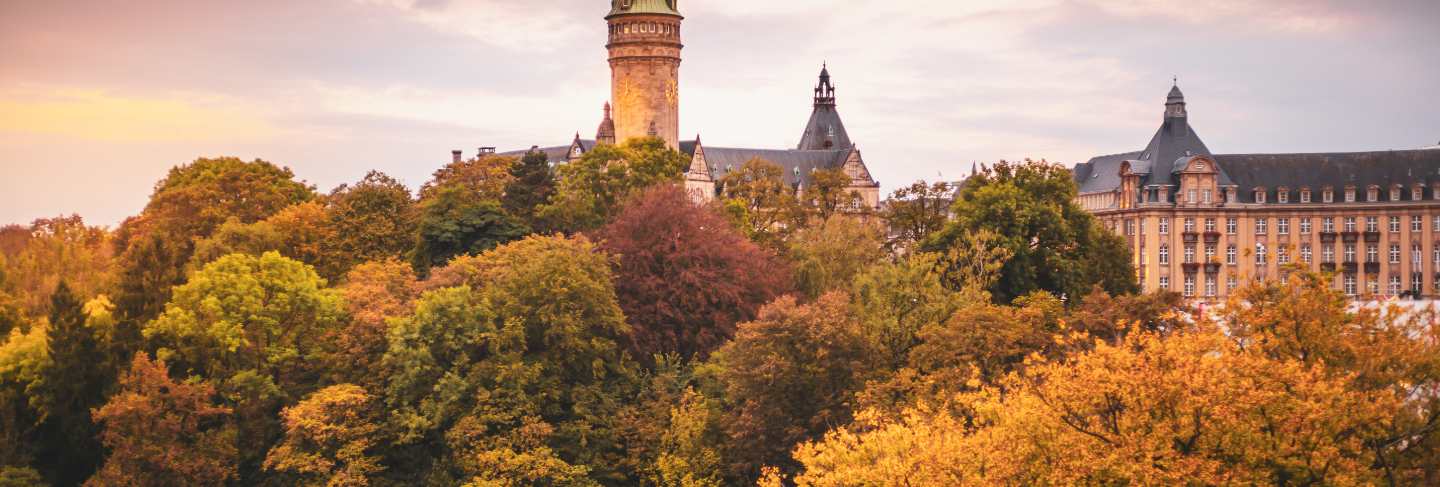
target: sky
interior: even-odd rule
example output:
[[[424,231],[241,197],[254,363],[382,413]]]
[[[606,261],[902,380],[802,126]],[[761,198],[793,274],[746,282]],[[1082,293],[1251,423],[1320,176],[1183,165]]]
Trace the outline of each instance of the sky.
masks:
[[[1073,164],[1097,155],[1139,150],[1157,127],[1174,76],[1187,96],[1192,125],[1215,153],[1366,151],[1416,148],[1440,143],[1440,4],[1433,0],[1330,1],[1326,0],[759,0],[681,0],[685,46],[681,71],[681,134],[713,146],[787,148],[797,144],[811,108],[811,91],[822,63],[829,63],[845,125],[885,193],[916,180],[957,179],[976,163],[1031,158]],[[0,0],[0,225],[77,212],[92,224],[113,226],[143,208],[155,184],[170,168],[204,157],[232,156],[281,164],[323,192],[379,169],[416,189],[459,148],[472,155],[481,145],[510,149],[567,144],[576,132],[592,138],[609,92],[604,0]]]

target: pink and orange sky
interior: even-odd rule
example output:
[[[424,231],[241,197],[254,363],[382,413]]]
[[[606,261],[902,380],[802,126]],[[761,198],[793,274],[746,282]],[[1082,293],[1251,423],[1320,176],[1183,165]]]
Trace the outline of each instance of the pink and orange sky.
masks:
[[[810,90],[821,61],[829,61],[845,122],[885,192],[916,179],[957,178],[978,161],[1032,157],[1073,164],[1098,154],[1138,150],[1158,124],[1172,75],[1178,75],[1189,102],[1192,124],[1216,153],[1406,149],[1437,144],[1440,133],[1440,1],[1097,0],[805,0],[767,1],[683,0],[686,45],[682,76],[682,135],[701,134],[710,145],[784,148],[796,144],[810,109]],[[0,223],[25,223],[40,217],[78,212],[93,224],[113,225],[142,208],[154,184],[171,167],[204,156],[259,158],[287,166],[323,192],[378,168],[416,188],[457,149],[565,144],[576,131],[592,136],[609,89],[604,45],[606,0],[505,1],[495,0],[3,0],[0,11]]]

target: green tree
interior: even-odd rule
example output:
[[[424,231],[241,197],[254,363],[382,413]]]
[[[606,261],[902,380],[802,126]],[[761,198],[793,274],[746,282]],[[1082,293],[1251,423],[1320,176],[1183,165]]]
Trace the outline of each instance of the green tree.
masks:
[[[912,250],[922,243],[932,234],[942,229],[947,222],[956,187],[950,183],[942,181],[933,183],[918,181],[908,186],[894,190],[880,214],[891,230],[890,246],[902,250]]]
[[[48,354],[47,344],[48,326],[43,323],[32,326],[16,328],[7,333],[4,341],[0,343],[0,465],[31,465],[40,442],[35,427],[40,418],[38,408],[41,398],[39,384],[42,376],[52,367]]]
[[[532,237],[471,257],[460,257],[436,272],[437,277],[454,276],[459,285],[433,291],[423,296],[412,318],[396,323],[383,364],[392,371],[385,398],[391,422],[399,435],[395,467],[404,478],[424,478],[431,482],[459,482],[475,477],[495,485],[528,485],[540,477],[569,479],[583,469],[592,478],[618,478],[614,469],[621,456],[612,426],[620,392],[634,379],[634,366],[624,358],[619,341],[628,333],[612,287],[609,260],[584,238]]]
[[[910,255],[893,262],[882,262],[871,266],[855,277],[851,285],[854,313],[860,321],[877,355],[876,360],[884,370],[895,370],[905,366],[911,350],[921,343],[920,332],[927,326],[944,322],[966,305],[973,303],[976,297],[951,290],[944,286],[940,270],[941,260],[939,255],[920,253]]]
[[[731,473],[747,484],[758,477],[762,466],[773,465],[791,472],[798,466],[790,457],[789,450],[799,443],[817,439],[831,428],[851,422],[852,396],[863,387],[873,354],[869,348],[860,324],[850,316],[848,298],[842,293],[831,293],[808,305],[798,304],[792,297],[783,297],[765,307],[756,321],[741,324],[735,339],[712,355],[709,372],[718,380],[729,412],[727,428],[730,439],[726,453]]]
[[[242,223],[251,223],[262,220],[291,205],[314,199],[314,189],[295,180],[291,171],[260,160],[245,162],[235,158],[202,159],[174,168],[158,184],[141,214],[124,222],[116,233],[115,244],[119,258],[120,282],[115,300],[121,315],[132,324],[148,321],[161,312],[172,287],[183,280],[183,268],[190,261],[195,241],[209,236],[221,225],[232,218]]]
[[[557,168],[558,183],[549,203],[541,207],[539,214],[553,230],[578,231],[596,228],[609,221],[618,211],[623,202],[640,190],[657,184],[678,182],[691,161],[683,154],[667,147],[661,139],[652,137],[630,140],[618,146],[600,145],[580,158]]]
[[[449,187],[458,187],[481,200],[501,201],[505,196],[507,190],[516,180],[514,173],[518,162],[513,156],[486,155],[481,157],[448,164],[435,172],[431,180],[423,185],[420,191],[420,200],[425,201],[434,197],[442,190]]]
[[[530,229],[523,223],[505,212],[498,202],[479,198],[462,186],[448,186],[437,189],[421,206],[417,239],[411,256],[413,265],[418,272],[425,273],[432,267],[442,265],[457,256],[477,254],[505,243],[519,239],[530,233]]]
[[[878,227],[858,218],[845,215],[834,215],[813,226],[805,228],[795,234],[788,245],[788,255],[795,268],[796,288],[806,296],[812,299],[832,290],[847,290],[856,276],[870,266],[885,258],[882,233]]]
[[[93,330],[88,327],[82,305],[63,280],[52,295],[46,346],[51,366],[44,368],[31,393],[40,413],[39,436],[42,440],[37,454],[37,465],[55,484],[76,485],[94,472],[100,462],[101,449],[95,438],[97,431],[88,411],[103,402],[105,390],[113,376],[104,362],[105,353]]]
[[[340,275],[359,263],[394,258],[403,258],[412,247],[416,228],[416,208],[409,189],[395,179],[376,171],[371,171],[359,182],[353,185],[342,185],[331,192],[327,209],[329,237],[324,253],[337,261],[330,271]]]
[[[0,293],[8,290],[23,313],[32,316],[42,316],[47,312],[48,300],[60,281],[65,281],[72,292],[83,300],[100,294],[112,285],[114,274],[113,251],[110,232],[102,228],[87,226],[78,214],[67,217],[36,219],[29,228],[30,235],[18,252],[6,261],[5,278],[0,280]]]
[[[801,195],[804,208],[818,220],[826,220],[837,214],[847,212],[854,213],[861,210],[861,198],[859,193],[849,189],[853,179],[841,168],[833,169],[819,169],[812,172],[812,183],[810,187],[804,188]]]
[[[339,250],[330,248],[334,236],[324,204],[317,201],[310,201],[288,207],[261,221],[247,224],[233,219],[222,225],[210,236],[197,242],[194,253],[187,268],[187,272],[192,272],[221,257],[235,253],[242,253],[258,256],[269,251],[276,251],[287,257],[312,265],[327,279],[340,277],[352,257],[334,254]]]
[[[989,230],[998,239],[997,245],[1009,254],[996,281],[988,290],[996,301],[1004,303],[1038,290],[1077,299],[1097,285],[1112,294],[1134,293],[1138,288],[1130,265],[1128,251],[1118,237],[1103,229],[1091,215],[1074,202],[1076,188],[1069,171],[1060,165],[1026,160],[1022,163],[1001,162],[986,171],[971,177],[960,190],[951,211],[952,221],[927,241],[923,248],[942,254],[959,245],[966,236]]]
[[[295,481],[292,485],[321,486],[366,486],[371,484],[371,479],[384,468],[372,451],[379,445],[379,425],[375,420],[372,399],[364,389],[352,384],[341,384],[317,391],[296,405],[286,409],[282,414],[286,429],[284,441],[269,453],[265,463],[266,468],[291,475]]]
[[[299,398],[316,387],[317,378],[323,373],[325,338],[337,326],[344,309],[339,293],[324,288],[325,282],[310,267],[270,251],[259,257],[235,254],[218,259],[194,274],[186,285],[177,287],[163,314],[144,328],[144,334],[159,350],[159,357],[181,371],[188,371],[215,382],[238,418],[242,481],[252,481],[267,448],[280,432],[275,416],[284,400]]]
[[[804,223],[804,215],[794,189],[785,183],[783,168],[771,162],[757,157],[746,162],[739,170],[727,173],[720,180],[725,210],[751,240],[769,248],[781,249],[789,234]]]
[[[533,228],[542,229],[536,215],[539,208],[549,202],[551,196],[555,190],[554,176],[545,153],[538,150],[532,149],[516,164],[511,169],[510,173],[513,178],[505,189],[503,205],[507,212]]]
[[[99,438],[110,452],[102,468],[85,484],[94,487],[121,485],[185,486],[221,486],[235,479],[237,457],[234,426],[231,421],[231,409],[215,404],[215,389],[207,382],[175,381],[170,378],[164,362],[152,360],[144,353],[136,355],[130,369],[120,380],[120,390],[103,406],[93,411],[94,420],[104,426]]]

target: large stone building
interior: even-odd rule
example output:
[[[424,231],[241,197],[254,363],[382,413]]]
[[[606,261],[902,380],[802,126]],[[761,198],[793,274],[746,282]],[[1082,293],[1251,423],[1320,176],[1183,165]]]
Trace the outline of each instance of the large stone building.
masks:
[[[612,0],[611,10],[605,18],[608,24],[608,50],[611,69],[611,102],[604,104],[604,114],[594,139],[584,139],[577,132],[569,144],[509,152],[504,155],[520,156],[532,151],[544,152],[552,164],[561,164],[579,158],[599,144],[615,144],[635,137],[656,136],[693,159],[685,178],[686,187],[697,200],[713,200],[721,189],[716,184],[729,171],[738,170],[751,158],[761,158],[781,166],[786,183],[801,193],[812,183],[813,171],[841,169],[851,178],[849,190],[859,194],[861,204],[877,209],[879,204],[879,184],[873,179],[858,149],[852,142],[836,109],[835,89],[827,67],[822,67],[818,84],[814,89],[813,112],[795,149],[756,149],[703,146],[698,135],[694,140],[681,140],[679,136],[679,69],[682,49],[681,32],[683,18],[678,10],[677,0]]]
[[[1440,297],[1440,149],[1429,149],[1344,153],[1276,154],[1212,154],[1189,123],[1186,100],[1177,85],[1168,94],[1162,125],[1141,151],[1096,157],[1074,168],[1079,203],[1129,242],[1137,275],[1145,291],[1168,289],[1196,299],[1221,300],[1245,280],[1277,278],[1296,268],[1333,272],[1334,285],[1351,296],[1392,297]]]

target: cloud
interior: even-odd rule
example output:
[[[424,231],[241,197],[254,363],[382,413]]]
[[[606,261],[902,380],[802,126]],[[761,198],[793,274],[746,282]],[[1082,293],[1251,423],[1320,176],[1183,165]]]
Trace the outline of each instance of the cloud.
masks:
[[[460,35],[502,48],[538,52],[552,52],[562,49],[591,34],[598,24],[595,19],[587,18],[581,19],[574,8],[552,2],[481,1],[453,2],[446,0],[352,0],[360,4],[390,8],[399,11],[407,18],[443,32]]]
[[[0,119],[0,131],[28,134],[71,137],[79,139],[118,142],[189,141],[255,139],[272,136],[280,131],[262,116],[236,100],[211,95],[179,94],[163,98],[126,97],[98,89],[70,87],[66,88],[18,88],[0,92],[0,112],[7,115]]]

